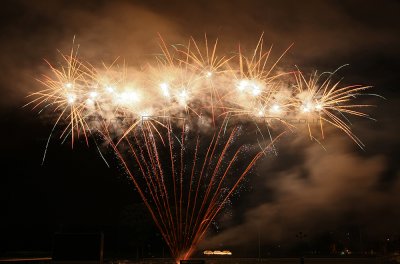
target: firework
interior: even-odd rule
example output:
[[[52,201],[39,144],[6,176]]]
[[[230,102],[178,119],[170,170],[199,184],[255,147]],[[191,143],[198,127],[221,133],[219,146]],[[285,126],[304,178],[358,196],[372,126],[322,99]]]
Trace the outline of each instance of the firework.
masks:
[[[71,137],[73,144],[75,136],[83,134],[86,140],[91,131],[99,128],[95,120],[110,121],[120,118],[128,120],[121,128],[124,132],[121,139],[138,126],[142,119],[154,119],[163,116],[176,117],[195,116],[204,120],[211,116],[211,120],[228,115],[235,120],[247,120],[256,121],[265,118],[274,118],[287,127],[293,127],[280,118],[286,116],[301,117],[307,114],[319,117],[321,132],[323,136],[323,122],[341,129],[362,148],[362,143],[351,131],[346,115],[369,116],[355,109],[369,106],[351,102],[354,98],[370,87],[359,85],[342,87],[332,81],[332,74],[323,80],[315,73],[307,79],[300,70],[284,72],[275,68],[287,50],[276,60],[271,60],[271,48],[265,50],[262,36],[251,55],[247,57],[240,49],[236,56],[217,55],[217,41],[209,47],[207,37],[203,49],[192,39],[185,45],[168,47],[163,39],[159,40],[163,55],[156,58],[156,64],[148,64],[141,70],[129,71],[125,65],[119,66],[115,62],[110,65],[97,68],[77,57],[77,50],[73,49],[69,55],[61,55],[65,63],[58,69],[50,64],[51,76],[44,76],[40,81],[47,89],[31,94],[34,99],[29,103],[42,110],[50,108],[60,114],[54,123],[65,122],[62,137]]]
[[[301,70],[295,74],[296,80],[296,96],[293,101],[293,105],[297,108],[301,115],[309,117],[316,117],[318,121],[322,138],[324,137],[323,122],[338,128],[347,134],[361,149],[365,146],[358,137],[352,132],[345,116],[347,114],[363,117],[370,118],[368,114],[355,110],[361,108],[369,107],[372,105],[364,104],[358,104],[352,103],[353,99],[361,95],[364,90],[371,88],[371,86],[355,85],[341,86],[340,81],[334,82],[332,79],[334,73],[326,73],[319,75],[315,71],[307,81]],[[309,132],[310,138],[314,138],[310,125],[307,123]]]
[[[242,145],[233,144],[239,135],[239,128],[235,127],[226,132],[223,125],[216,129],[210,135],[201,135],[193,129],[188,129],[188,121],[182,122],[181,127],[168,123],[167,127],[161,126],[156,128],[152,122],[146,120],[140,128],[126,136],[120,144],[109,143],[123,165],[150,212],[166,243],[169,247],[172,255],[176,260],[189,258],[198,244],[205,235],[208,228],[219,212],[227,203],[246,175],[262,155],[262,151]],[[111,138],[110,134],[105,136]]]
[[[51,74],[39,80],[46,88],[30,95],[33,99],[27,104],[41,110],[50,109],[57,114],[49,140],[57,126],[62,126],[60,137],[64,140],[70,137],[73,146],[75,138],[83,136],[88,145],[90,136],[97,133],[110,146],[135,185],[176,260],[189,258],[196,246],[206,234],[207,229],[255,163],[268,150],[274,150],[274,142],[283,132],[297,128],[284,117],[317,119],[321,137],[324,138],[324,126],[330,125],[343,131],[359,146],[364,147],[359,138],[353,134],[347,120],[348,115],[370,117],[357,109],[369,106],[352,102],[370,86],[357,85],[343,86],[333,80],[333,74],[319,75],[315,72],[307,78],[299,69],[292,71],[277,70],[277,65],[287,51],[283,52],[276,60],[271,60],[272,47],[265,50],[262,36],[249,57],[240,48],[236,55],[222,55],[218,53],[217,40],[210,45],[206,36],[203,46],[190,38],[187,45],[169,45],[160,37],[160,46],[163,55],[156,57],[155,63],[148,63],[139,70],[133,70],[124,65],[118,65],[117,61],[107,66],[98,67],[78,58],[78,51],[74,48],[69,55],[61,55],[64,63],[58,69],[49,63]],[[236,147],[233,143],[237,137],[239,124],[254,124],[255,129],[263,139],[258,142],[259,149]],[[307,122],[307,130],[311,139],[317,140],[311,123]],[[202,136],[211,134],[211,141],[204,140]],[[242,155],[246,151],[252,154],[251,159]]]

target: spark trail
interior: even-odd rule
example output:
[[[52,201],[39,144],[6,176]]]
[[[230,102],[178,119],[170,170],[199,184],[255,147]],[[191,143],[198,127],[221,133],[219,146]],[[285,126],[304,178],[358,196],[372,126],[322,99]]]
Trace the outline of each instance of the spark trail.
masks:
[[[178,127],[170,123],[165,127],[156,128],[150,121],[145,121],[142,125],[118,144],[110,143],[149,210],[166,243],[175,259],[188,259],[204,236],[208,228],[220,211],[226,204],[245,176],[262,156],[262,151],[256,148],[249,151],[249,146],[233,144],[239,135],[239,127],[231,128],[229,133],[224,133],[224,127],[213,128],[214,132],[207,136],[201,135],[196,131],[188,130],[185,121]]]

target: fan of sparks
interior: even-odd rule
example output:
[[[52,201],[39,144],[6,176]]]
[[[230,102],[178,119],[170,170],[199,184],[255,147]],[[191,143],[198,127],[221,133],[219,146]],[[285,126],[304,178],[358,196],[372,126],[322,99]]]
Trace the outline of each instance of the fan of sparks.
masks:
[[[148,62],[139,69],[133,69],[116,61],[109,65],[102,63],[99,68],[79,58],[77,49],[73,48],[69,54],[61,54],[61,62],[58,68],[49,63],[50,73],[39,80],[45,89],[30,94],[32,100],[27,104],[40,111],[48,109],[54,116],[54,126],[50,137],[57,127],[61,127],[60,138],[65,140],[70,138],[73,146],[77,138],[84,138],[88,145],[92,135],[97,134],[112,148],[134,183],[176,260],[187,259],[204,236],[208,227],[248,172],[267,149],[273,149],[273,143],[284,131],[300,129],[291,120],[304,120],[303,127],[313,141],[323,139],[325,126],[333,126],[346,134],[362,148],[363,144],[352,131],[348,119],[350,115],[370,118],[361,109],[370,105],[353,102],[370,86],[356,85],[341,85],[340,81],[335,81],[334,73],[313,73],[307,76],[299,69],[284,71],[278,66],[287,50],[273,59],[272,48],[265,49],[262,36],[251,53],[247,54],[240,49],[235,53],[221,54],[218,50],[217,41],[210,44],[207,39],[200,43],[190,39],[186,45],[169,45],[160,37],[161,56],[156,56],[153,63]],[[249,158],[242,158],[241,165],[233,169],[243,149],[232,145],[242,124],[253,124],[264,140],[258,143],[259,149]],[[211,139],[202,143],[200,134],[204,132]]]

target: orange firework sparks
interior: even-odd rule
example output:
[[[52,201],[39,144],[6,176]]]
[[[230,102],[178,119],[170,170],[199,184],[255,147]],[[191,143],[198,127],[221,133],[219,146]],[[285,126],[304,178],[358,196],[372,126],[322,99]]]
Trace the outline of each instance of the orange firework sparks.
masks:
[[[274,150],[273,142],[286,130],[296,128],[283,117],[315,117],[323,139],[325,124],[335,127],[346,133],[352,140],[362,148],[363,144],[351,130],[347,116],[370,117],[357,109],[370,106],[352,102],[370,86],[354,85],[342,86],[332,78],[333,73],[320,76],[314,73],[307,77],[299,70],[289,71],[276,70],[278,64],[288,49],[275,60],[271,60],[272,48],[264,49],[262,35],[249,57],[239,47],[239,52],[232,57],[218,53],[217,40],[210,45],[206,36],[203,46],[191,38],[187,45],[169,45],[160,37],[160,46],[163,55],[156,57],[156,64],[148,63],[140,70],[132,70],[124,65],[119,67],[116,60],[109,66],[96,67],[78,58],[77,49],[73,49],[69,55],[62,55],[64,64],[58,69],[49,63],[51,76],[44,76],[40,81],[46,89],[31,94],[33,100],[27,104],[41,110],[52,109],[57,115],[48,143],[57,126],[63,126],[60,136],[64,141],[70,137],[73,145],[76,138],[83,134],[87,145],[91,134],[98,133],[113,150],[126,170],[160,230],[173,255],[177,260],[189,258],[213,221],[253,166],[269,149]],[[234,142],[238,136],[238,123],[252,123],[262,137],[256,150],[242,146],[237,147]],[[273,136],[271,119],[277,121],[282,129]],[[312,139],[316,139],[311,124],[307,122],[307,131]],[[209,141],[202,138],[202,134],[211,135]],[[243,157],[245,152],[253,153],[250,158]],[[264,139],[267,132],[269,140]]]
[[[301,116],[304,115],[312,117],[316,117],[319,121],[320,130],[322,138],[324,138],[323,122],[324,122],[338,128],[347,134],[361,149],[365,146],[361,141],[351,130],[350,126],[346,122],[345,114],[348,114],[372,119],[368,114],[355,110],[360,108],[371,107],[369,104],[358,104],[352,103],[353,99],[361,95],[364,90],[371,88],[371,86],[353,85],[341,86],[340,81],[334,82],[332,79],[333,73],[325,73],[326,76],[321,83],[322,76],[314,72],[307,80],[301,71],[299,71],[295,74],[296,80],[296,90],[297,94],[293,104]],[[312,140],[314,137],[309,123],[307,123],[310,137]]]
[[[194,115],[206,122],[209,116],[214,123],[215,118],[226,115],[243,120],[253,120],[273,117],[287,127],[294,127],[279,117],[288,116],[302,117],[306,113],[318,113],[319,119],[342,130],[362,148],[362,143],[351,131],[345,115],[368,116],[355,108],[368,106],[351,102],[355,97],[369,87],[356,85],[339,88],[339,83],[331,85],[331,77],[320,83],[320,78],[313,73],[308,80],[300,70],[284,72],[275,68],[287,50],[276,60],[271,60],[271,48],[264,50],[262,36],[251,55],[247,56],[241,51],[235,56],[217,55],[217,40],[210,47],[206,37],[204,49],[192,39],[185,45],[169,47],[164,40],[160,38],[160,46],[163,53],[163,57],[158,57],[156,66],[149,63],[140,71],[129,72],[126,66],[116,67],[116,61],[109,67],[97,68],[77,58],[77,50],[72,50],[70,56],[63,55],[65,65],[58,69],[49,64],[53,77],[45,76],[40,82],[47,88],[31,95],[34,99],[28,103],[43,109],[52,108],[61,113],[55,124],[64,119],[67,123],[61,136],[71,136],[73,142],[76,135],[83,133],[86,139],[92,129],[98,129],[98,123],[89,121],[95,118],[108,121],[117,118],[128,118],[130,122],[125,122],[121,128],[123,137],[136,128],[142,119],[150,119],[154,117],[167,116],[181,117]],[[290,85],[294,81],[297,85]]]
[[[183,121],[179,130],[169,123],[167,127],[156,128],[152,122],[146,120],[140,127],[128,136],[118,145],[113,143],[109,134],[105,135],[110,139],[110,144],[134,183],[175,259],[188,259],[204,236],[208,228],[219,212],[226,204],[245,176],[262,156],[262,151],[255,149],[249,161],[244,162],[244,155],[248,155],[244,145],[238,147],[233,144],[238,135],[238,127],[233,128],[227,134],[222,125],[211,134],[211,140],[205,142],[199,134],[187,129],[188,124]],[[162,135],[163,140],[157,139]]]

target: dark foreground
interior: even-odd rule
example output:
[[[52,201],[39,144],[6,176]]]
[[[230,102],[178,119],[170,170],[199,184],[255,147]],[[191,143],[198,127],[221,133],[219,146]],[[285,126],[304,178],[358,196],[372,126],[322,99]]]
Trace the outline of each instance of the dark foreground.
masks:
[[[394,258],[351,258],[348,257],[344,258],[304,258],[303,263],[300,258],[265,258],[261,259],[251,258],[227,258],[225,259],[221,258],[215,259],[209,258],[205,258],[205,264],[277,264],[334,264],[338,263],[349,264],[391,264],[400,263],[400,261]],[[67,262],[52,261],[51,258],[28,258],[22,259],[12,258],[4,259],[0,259],[0,263],[37,264],[47,264],[51,263],[58,264],[94,264],[100,262],[85,262],[81,261]],[[144,259],[139,261],[129,260],[105,260],[102,264],[174,264],[173,260],[169,259]]]
[[[349,264],[377,264],[396,263],[398,262],[393,262],[387,258],[304,258],[304,262],[301,262],[300,258],[265,258],[261,259],[253,258],[225,258],[227,259],[219,258],[217,259],[205,258],[205,264],[268,264],[298,264],[302,263],[307,264],[334,264],[338,263]],[[156,260],[145,260],[141,263],[146,264],[153,264],[170,263],[174,262],[164,262]],[[114,262],[117,263],[124,263],[124,262]],[[126,264],[130,262],[125,262]]]

